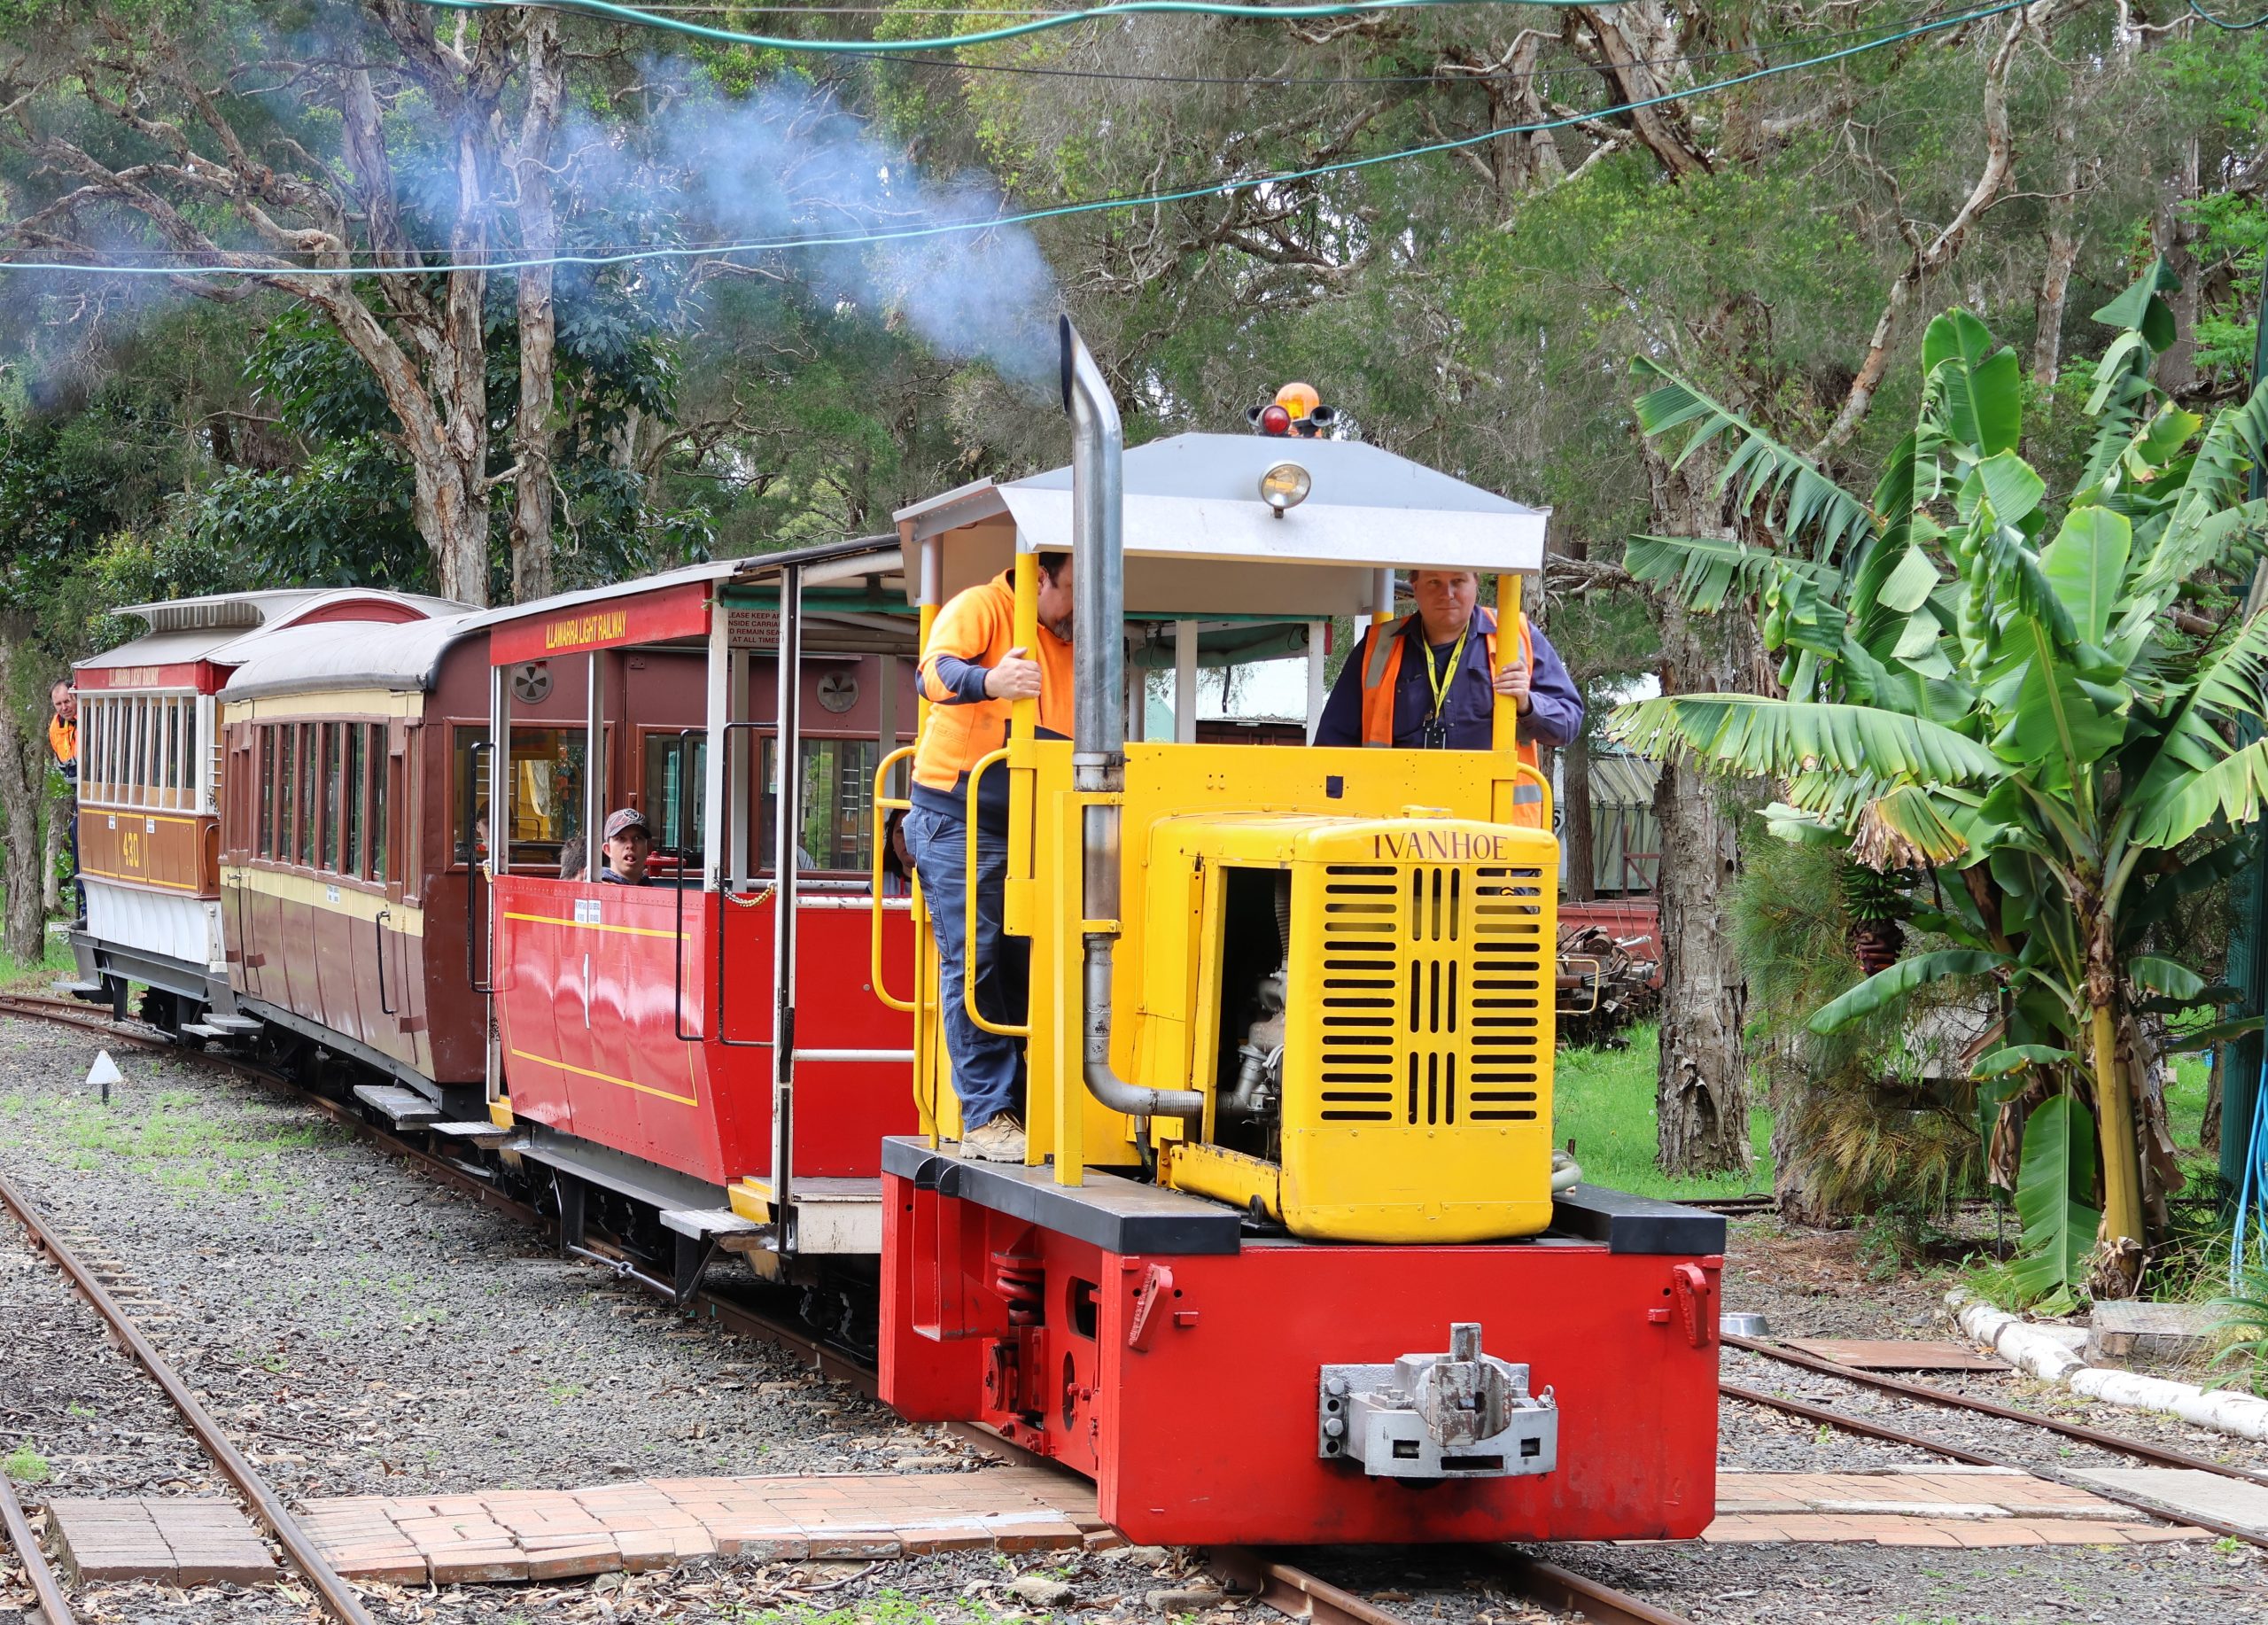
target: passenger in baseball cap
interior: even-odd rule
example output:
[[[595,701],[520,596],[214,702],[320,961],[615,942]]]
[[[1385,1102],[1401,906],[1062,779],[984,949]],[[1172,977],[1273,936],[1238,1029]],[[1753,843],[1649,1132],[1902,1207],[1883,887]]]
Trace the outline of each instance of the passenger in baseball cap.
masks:
[[[643,814],[634,808],[622,808],[610,814],[603,827],[603,865],[597,878],[599,882],[641,886],[649,883],[646,869],[653,850],[653,841]]]

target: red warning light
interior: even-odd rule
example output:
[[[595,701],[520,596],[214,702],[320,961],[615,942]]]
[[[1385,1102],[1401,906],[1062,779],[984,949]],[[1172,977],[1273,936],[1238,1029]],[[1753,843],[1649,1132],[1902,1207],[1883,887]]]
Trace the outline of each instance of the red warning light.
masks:
[[[1293,420],[1290,413],[1281,405],[1270,404],[1262,409],[1259,418],[1259,426],[1262,433],[1282,437],[1289,432]]]

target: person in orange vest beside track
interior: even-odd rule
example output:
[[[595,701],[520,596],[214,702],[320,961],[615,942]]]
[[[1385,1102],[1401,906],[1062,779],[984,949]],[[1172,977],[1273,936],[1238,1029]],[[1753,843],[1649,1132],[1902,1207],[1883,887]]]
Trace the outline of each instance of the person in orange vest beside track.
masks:
[[[1479,579],[1469,570],[1425,570],[1412,576],[1416,613],[1368,631],[1350,655],[1325,704],[1314,740],[1317,745],[1478,750],[1492,748],[1495,696],[1509,695],[1518,706],[1518,756],[1533,766],[1540,743],[1562,747],[1580,735],[1586,712],[1581,694],[1550,641],[1522,616],[1518,624],[1519,657],[1498,668],[1498,634],[1493,610],[1478,605]]]
[[[71,680],[59,678],[50,688],[51,716],[48,741],[58,768],[70,789],[72,803],[66,828],[67,847],[71,859],[76,905],[75,926],[83,928],[87,918],[84,884],[78,879],[79,865],[77,816],[77,795],[80,768],[76,697]]]
[[[1037,554],[1037,646],[1028,649],[1015,642],[1013,576],[1010,571],[959,594],[941,608],[920,665],[921,692],[931,704],[914,762],[910,811],[904,827],[917,879],[933,921],[940,968],[939,992],[952,1082],[962,1111],[964,1153],[982,1159],[1022,1163],[1027,1142],[1016,1106],[1021,1054],[1018,1039],[979,1028],[965,1013],[964,978],[974,976],[976,1007],[996,1025],[1021,1022],[1027,999],[1029,943],[1002,933],[1007,842],[1008,774],[997,766],[981,781],[975,874],[968,874],[967,777],[980,758],[1006,743],[1016,700],[1037,699],[1038,738],[1068,738],[1072,727],[1072,565],[1068,553]],[[967,887],[975,885],[976,904],[974,941],[967,927]]]

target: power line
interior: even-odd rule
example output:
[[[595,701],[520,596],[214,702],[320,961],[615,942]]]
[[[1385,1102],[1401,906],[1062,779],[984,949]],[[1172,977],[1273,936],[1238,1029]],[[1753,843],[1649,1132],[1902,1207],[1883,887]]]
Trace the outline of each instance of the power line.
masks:
[[[973,62],[952,58],[887,56],[876,59],[884,65],[931,67],[947,70],[1084,80],[1233,87],[1274,89],[1362,85],[1412,84],[1458,85],[1528,82],[1562,74],[1592,71],[1574,64],[1525,71],[1500,70],[1396,74],[1287,76],[1253,76],[1153,74],[1019,64]],[[1858,27],[1823,33],[1808,38],[1757,42],[1751,45],[1647,58],[1633,58],[1630,65],[1651,67],[1684,66],[1750,56],[1789,46],[1812,45],[1824,41],[1860,37],[1875,32],[1873,28]]]
[[[1363,13],[1469,5],[1513,5],[1566,9],[1581,0],[1370,0],[1277,5],[1243,4],[1239,0],[1120,0],[1087,9],[1052,12],[1026,22],[969,33],[911,40],[819,41],[757,35],[690,22],[608,0],[547,0],[551,8],[630,22],[714,43],[742,44],[767,50],[812,54],[899,54],[944,46],[960,47],[1014,38],[1079,22],[1116,16],[1151,14],[1205,15],[1283,20],[1339,17]],[[516,8],[522,0],[418,0],[431,7],[474,12]]]
[[[2205,9],[2197,0],[2187,0],[2188,9],[2198,17],[2217,28],[2229,32],[2244,32],[2268,26],[2268,12],[2249,21],[2238,22],[2224,19]]]
[[[1095,213],[1153,206],[1278,186],[1461,150],[1510,136],[1550,131],[1732,89],[1762,80],[1831,64],[1912,39],[2018,10],[2033,0],[2003,0],[1991,6],[1908,27],[1890,35],[1794,62],[1774,65],[1714,82],[1561,118],[1503,127],[1471,136],[1300,169],[1144,194],[1083,200],[990,218],[948,222],[880,232],[641,249],[606,254],[562,254],[504,260],[408,266],[119,265],[35,261],[0,261],[0,269],[170,276],[193,273],[334,277],[439,275],[453,269],[501,271],[568,266],[600,268],[644,261],[774,253],[823,247],[860,247],[984,231]]]

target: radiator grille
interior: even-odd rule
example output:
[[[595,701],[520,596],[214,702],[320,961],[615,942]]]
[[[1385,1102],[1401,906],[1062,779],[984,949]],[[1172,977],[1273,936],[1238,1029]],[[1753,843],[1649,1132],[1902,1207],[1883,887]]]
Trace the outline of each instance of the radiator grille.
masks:
[[[1543,1048],[1552,1041],[1544,999],[1550,970],[1543,947],[1543,875],[1534,868],[1469,866],[1332,865],[1324,878],[1319,1118],[1327,1123],[1390,1123],[1432,1127],[1536,1120]]]

